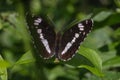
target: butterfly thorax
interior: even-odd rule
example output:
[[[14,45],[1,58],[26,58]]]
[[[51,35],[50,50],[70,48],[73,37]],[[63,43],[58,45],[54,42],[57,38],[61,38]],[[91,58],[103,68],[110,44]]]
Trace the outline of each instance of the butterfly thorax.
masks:
[[[61,44],[60,45],[61,38],[61,34],[59,33],[57,33],[55,41],[55,57],[59,59],[58,55]]]

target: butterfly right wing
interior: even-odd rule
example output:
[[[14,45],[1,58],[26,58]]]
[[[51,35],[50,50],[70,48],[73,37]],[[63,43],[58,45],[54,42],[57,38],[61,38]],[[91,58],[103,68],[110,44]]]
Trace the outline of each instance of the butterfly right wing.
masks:
[[[79,47],[81,43],[82,42],[83,42],[89,32],[90,32],[93,25],[93,21],[90,19],[86,20],[85,20],[74,25],[69,29],[66,31],[65,32],[62,37],[61,39],[61,43],[60,46],[61,44],[60,49],[58,55],[59,59],[63,60],[61,61],[66,61],[71,59],[75,54]]]
[[[27,14],[26,17],[27,24],[30,32],[32,36],[34,44],[37,50],[40,54],[40,56],[44,58],[44,59],[48,59],[52,57],[53,55],[54,57],[55,52],[54,54],[55,42],[55,37],[56,35],[54,30],[53,25],[50,24],[48,20],[49,19],[43,18],[45,17],[40,17],[29,14]]]

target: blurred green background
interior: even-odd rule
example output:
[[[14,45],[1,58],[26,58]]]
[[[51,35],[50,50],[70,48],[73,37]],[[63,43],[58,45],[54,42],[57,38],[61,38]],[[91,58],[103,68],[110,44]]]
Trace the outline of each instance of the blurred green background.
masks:
[[[120,80],[120,0],[0,0],[0,80]],[[94,25],[92,30],[88,37],[86,39],[81,46],[81,47],[75,57],[71,60],[67,62],[54,63],[51,59],[50,61],[43,60],[35,53],[30,36],[28,32],[26,23],[25,18],[25,14],[30,11],[36,14],[40,13],[45,14],[47,14],[55,24],[55,26],[56,30],[65,27],[75,20],[80,20],[80,21],[85,19],[92,18],[94,21]]]

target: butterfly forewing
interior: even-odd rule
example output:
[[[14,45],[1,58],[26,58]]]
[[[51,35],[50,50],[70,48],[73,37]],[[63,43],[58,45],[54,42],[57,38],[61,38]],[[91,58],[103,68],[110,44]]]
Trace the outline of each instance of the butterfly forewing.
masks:
[[[27,22],[29,30],[33,38],[34,44],[37,50],[40,54],[40,57],[41,55],[44,59],[48,59],[54,55],[55,44],[53,43],[55,43],[55,39],[56,35],[54,31],[53,25],[48,22],[48,19],[41,16],[39,17],[29,14],[27,14],[26,17]]]
[[[74,25],[64,33],[61,39],[60,47],[59,50],[60,48],[58,55],[59,59],[63,60],[64,61],[70,60],[74,55],[79,47],[81,43],[85,38],[90,31],[93,23],[91,19],[87,19],[89,20],[86,20]]]

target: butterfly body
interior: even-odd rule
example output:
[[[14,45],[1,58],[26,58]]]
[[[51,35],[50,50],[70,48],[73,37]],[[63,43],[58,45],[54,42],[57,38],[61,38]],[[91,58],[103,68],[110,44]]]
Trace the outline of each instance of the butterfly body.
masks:
[[[62,34],[60,32],[56,33],[55,34],[54,27],[53,25],[49,23],[48,19],[43,18],[45,17],[31,16],[29,13],[26,17],[27,22],[29,30],[30,31],[34,41],[34,43],[38,51],[39,53],[40,51],[40,56],[44,58],[44,59],[48,59],[54,56],[54,54],[56,58],[60,60],[65,61],[70,60],[75,54],[79,47],[81,43],[85,38],[87,35],[91,30],[93,23],[94,22],[90,19],[80,22],[74,25],[69,29]]]

